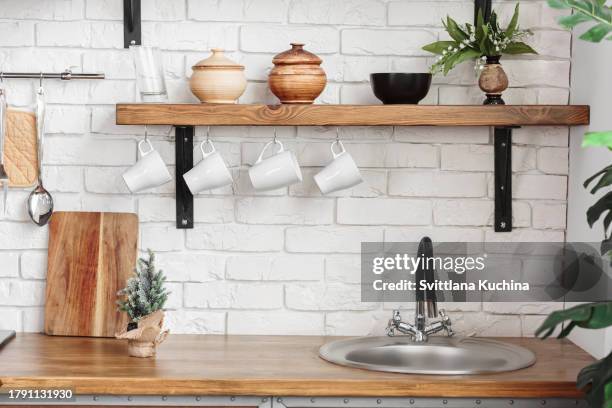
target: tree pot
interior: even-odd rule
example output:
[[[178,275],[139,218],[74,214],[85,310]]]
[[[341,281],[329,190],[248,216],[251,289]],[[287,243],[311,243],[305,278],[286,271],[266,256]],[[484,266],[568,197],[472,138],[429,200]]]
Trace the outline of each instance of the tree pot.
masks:
[[[164,313],[161,309],[142,318],[136,323],[137,327],[131,329],[129,324],[127,330],[115,336],[119,339],[128,339],[128,354],[133,357],[138,357],[143,358],[155,356],[157,346],[165,340],[168,334],[168,330],[162,331],[164,317]]]
[[[508,87],[508,78],[499,61],[502,56],[486,56],[486,63],[479,77],[479,87],[486,95],[486,99],[483,104],[486,105],[490,105],[505,104],[502,98],[502,94]]]

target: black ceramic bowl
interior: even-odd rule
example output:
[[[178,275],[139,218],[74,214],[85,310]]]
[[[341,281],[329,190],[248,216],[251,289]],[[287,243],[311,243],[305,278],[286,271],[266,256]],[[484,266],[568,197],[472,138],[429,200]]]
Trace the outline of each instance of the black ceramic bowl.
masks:
[[[430,73],[374,73],[370,75],[371,86],[375,96],[385,104],[418,104],[427,94],[431,86],[432,76]]]

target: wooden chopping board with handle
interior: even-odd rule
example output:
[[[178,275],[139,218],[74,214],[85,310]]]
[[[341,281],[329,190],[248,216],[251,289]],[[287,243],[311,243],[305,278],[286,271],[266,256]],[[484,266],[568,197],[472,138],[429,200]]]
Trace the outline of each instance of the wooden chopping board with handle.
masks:
[[[55,212],[50,221],[45,313],[45,333],[51,335],[76,336],[111,337],[124,330],[127,324],[127,314],[117,311],[117,292],[124,287],[128,278],[132,276],[137,257],[138,221],[136,214],[123,213],[75,212]]]

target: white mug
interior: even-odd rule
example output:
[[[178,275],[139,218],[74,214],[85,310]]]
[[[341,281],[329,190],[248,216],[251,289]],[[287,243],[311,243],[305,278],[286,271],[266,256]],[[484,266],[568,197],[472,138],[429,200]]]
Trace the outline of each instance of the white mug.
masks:
[[[352,187],[361,183],[363,180],[359,170],[355,162],[349,153],[345,149],[343,144],[339,141],[335,141],[331,146],[331,150],[333,159],[327,166],[314,176],[315,182],[323,194],[327,194]],[[333,150],[336,143],[342,150],[337,153]]]
[[[211,140],[206,140],[200,144],[200,146],[203,158],[198,164],[182,176],[190,190],[194,194],[206,190],[210,190],[225,186],[232,183],[233,179],[222,157],[216,150]],[[212,149],[207,153],[204,148],[205,144],[209,144]]]
[[[288,186],[302,181],[302,173],[295,155],[290,151],[285,151],[281,141],[274,140],[266,144],[262,150],[256,162],[249,170],[249,174],[253,187],[258,190],[270,190]],[[268,147],[277,143],[280,147],[278,152],[264,160],[263,156]]]
[[[123,174],[123,178],[130,191],[134,193],[158,186],[164,184],[172,179],[166,165],[158,152],[153,147],[149,140],[146,139],[139,142],[138,147],[140,154],[140,160],[130,168]],[[143,147],[144,142],[149,146],[149,150],[145,151]]]

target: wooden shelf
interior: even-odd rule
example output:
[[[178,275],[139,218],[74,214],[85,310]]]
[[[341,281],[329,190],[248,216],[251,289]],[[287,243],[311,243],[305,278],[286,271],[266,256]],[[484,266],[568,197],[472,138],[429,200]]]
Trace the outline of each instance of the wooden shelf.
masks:
[[[498,127],[511,126],[528,126],[557,125],[562,126],[585,125],[589,123],[589,107],[585,105],[505,105],[501,106],[463,105],[444,106],[438,105],[265,105],[170,104],[116,104],[116,124],[121,125],[146,125],[219,126],[494,126]]]
[[[177,228],[193,228],[193,197],[182,178],[183,174],[193,167],[193,148],[194,126],[449,126],[486,126],[494,128],[495,162],[495,232],[507,232],[512,230],[511,153],[513,127],[528,126],[569,126],[589,124],[589,105],[470,105],[466,106],[458,105],[449,106],[437,105],[238,105],[202,104],[116,104],[116,124],[121,125],[176,125],[176,141],[175,158],[176,162]]]

